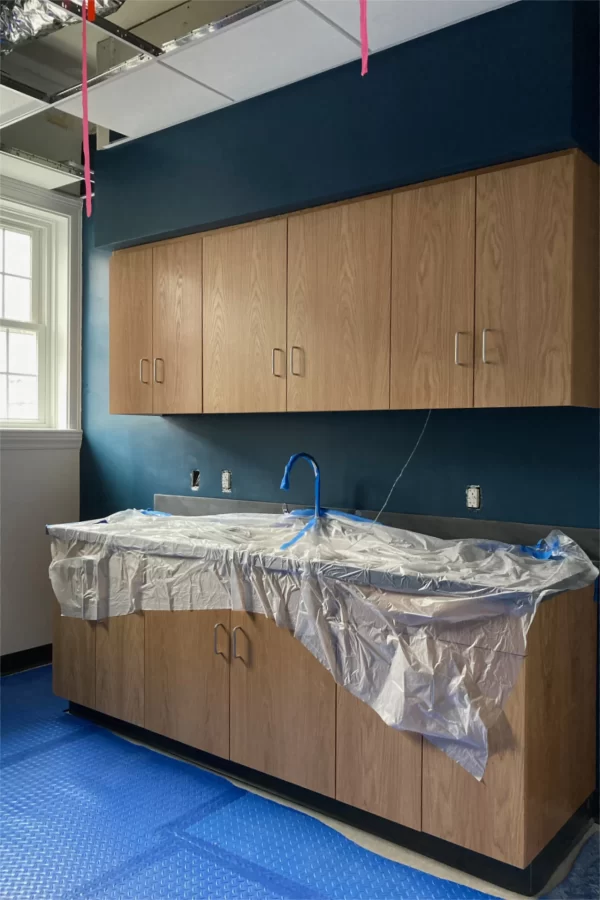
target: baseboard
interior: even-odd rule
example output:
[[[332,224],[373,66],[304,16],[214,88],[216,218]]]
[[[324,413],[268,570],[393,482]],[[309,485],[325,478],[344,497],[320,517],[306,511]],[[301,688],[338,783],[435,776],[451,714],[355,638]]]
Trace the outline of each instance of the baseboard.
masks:
[[[80,705],[69,702],[69,713],[103,726],[122,736],[245,783],[255,786],[378,836],[514,892],[531,896],[542,890],[558,867],[580,840],[589,826],[591,818],[589,801],[582,805],[544,849],[526,868],[522,869],[506,864],[432,836],[400,825],[327,797],[238,764],[212,755],[158,734]]]
[[[52,643],[0,656],[0,675],[6,675],[13,674],[24,670],[48,664],[52,662]]]

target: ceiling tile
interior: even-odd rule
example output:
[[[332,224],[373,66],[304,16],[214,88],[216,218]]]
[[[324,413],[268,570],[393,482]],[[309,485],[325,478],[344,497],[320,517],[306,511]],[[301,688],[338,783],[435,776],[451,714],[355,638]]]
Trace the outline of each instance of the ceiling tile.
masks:
[[[17,157],[8,152],[0,151],[0,167],[3,178],[12,178],[21,182],[34,185],[52,190],[81,181],[77,176],[62,171],[58,167],[54,168],[51,164],[43,165],[24,158]]]
[[[229,104],[227,99],[156,62],[151,60],[121,74],[115,75],[89,88],[89,118],[92,122],[131,137],[141,136],[210,112]],[[82,113],[81,93],[79,93],[55,104],[62,110],[81,117]]]
[[[298,0],[290,0],[273,6],[240,22],[167,54],[161,62],[223,93],[235,100],[241,100],[264,93],[356,59],[361,54],[358,45]]]
[[[27,117],[35,114],[48,107],[48,103],[32,98],[24,94],[0,84],[0,127],[7,126]]]
[[[368,0],[368,32],[370,49],[375,52],[472,17],[515,1],[516,0]],[[345,31],[358,39],[360,35],[359,14],[359,0],[306,0],[313,7]]]

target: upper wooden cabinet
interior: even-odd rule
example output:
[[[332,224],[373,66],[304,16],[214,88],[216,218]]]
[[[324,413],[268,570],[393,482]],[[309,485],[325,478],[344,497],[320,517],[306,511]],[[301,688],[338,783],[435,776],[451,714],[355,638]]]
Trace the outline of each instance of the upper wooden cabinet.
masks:
[[[202,244],[201,237],[154,247],[153,252],[153,413],[202,413]]]
[[[293,411],[389,409],[390,262],[391,252],[391,196],[343,204],[293,217],[288,221],[288,346],[290,361],[287,388],[287,409]]]
[[[110,408],[112,413],[220,413],[525,406],[598,406],[598,166],[578,150],[469,175],[435,182],[364,200],[347,202],[271,220],[115,253],[111,264],[110,331]]]
[[[391,409],[470,407],[473,402],[473,349],[475,214],[475,178],[471,177],[400,192],[393,197],[391,353]]]
[[[121,251],[114,254],[111,260],[110,288],[110,413],[140,414],[202,413],[202,317],[201,238],[195,237],[152,247]]]
[[[204,411],[208,413],[272,412],[286,410],[286,257],[287,223],[285,219],[221,232],[204,238]]]
[[[149,414],[153,412],[152,365],[152,248],[143,248],[115,253],[110,260],[110,413]]]
[[[598,168],[580,152],[482,174],[477,179],[475,407],[557,406],[564,405],[596,406],[598,399]]]

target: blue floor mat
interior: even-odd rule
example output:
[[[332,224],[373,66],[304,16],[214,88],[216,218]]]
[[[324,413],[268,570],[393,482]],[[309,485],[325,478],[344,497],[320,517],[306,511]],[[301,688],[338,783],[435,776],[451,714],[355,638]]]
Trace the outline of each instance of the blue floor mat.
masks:
[[[312,898],[413,898],[417,900],[465,900],[490,896],[384,859],[363,849],[311,817],[233,786],[224,778],[128,742],[99,727],[64,714],[65,702],[51,695],[51,667],[44,667],[2,679],[2,744],[0,897],[12,900],[52,900],[56,898],[112,898],[142,900],[217,898],[293,898],[297,900]]]
[[[574,865],[566,879],[545,896],[545,900],[598,900],[600,896],[600,833],[596,834],[589,838],[579,853]]]

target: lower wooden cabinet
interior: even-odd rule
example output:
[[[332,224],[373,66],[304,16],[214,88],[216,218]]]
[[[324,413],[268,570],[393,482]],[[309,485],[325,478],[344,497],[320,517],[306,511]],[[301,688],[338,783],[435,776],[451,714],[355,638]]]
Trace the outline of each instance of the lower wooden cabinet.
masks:
[[[595,693],[597,609],[592,587],[554,597],[542,605],[529,631],[527,653],[520,676],[500,718],[489,734],[491,753],[482,781],[478,781],[425,739],[423,746],[422,830],[436,836],[521,868],[528,865],[595,789]]]
[[[95,709],[106,714],[140,726],[144,726],[144,616],[141,612],[132,614],[112,617],[96,623],[96,686]]]
[[[233,761],[331,797],[335,796],[335,752],[336,686],[332,677],[293,635],[262,615],[234,612],[231,617],[233,644],[230,701],[230,756]]]
[[[145,613],[145,728],[223,758],[229,757],[230,612],[203,610],[199,611],[181,611],[149,612]]]
[[[389,727],[369,706],[338,685],[337,696],[336,774],[336,799],[382,817],[417,830],[421,830],[421,783],[422,739],[420,735],[397,731]]]
[[[95,652],[96,640],[95,623],[80,619],[61,616],[59,603],[55,601],[53,627],[53,690],[56,695],[82,705],[94,708],[96,691],[95,676]]]
[[[264,616],[229,611],[147,612],[92,623],[55,614],[54,691],[64,698],[303,787],[520,868],[527,866],[587,799],[595,788],[596,670],[597,605],[591,588],[557,596],[542,605],[529,632],[527,653],[515,688],[489,737],[491,754],[482,781],[478,781],[425,739],[389,728],[370,708],[344,690],[293,635]]]

